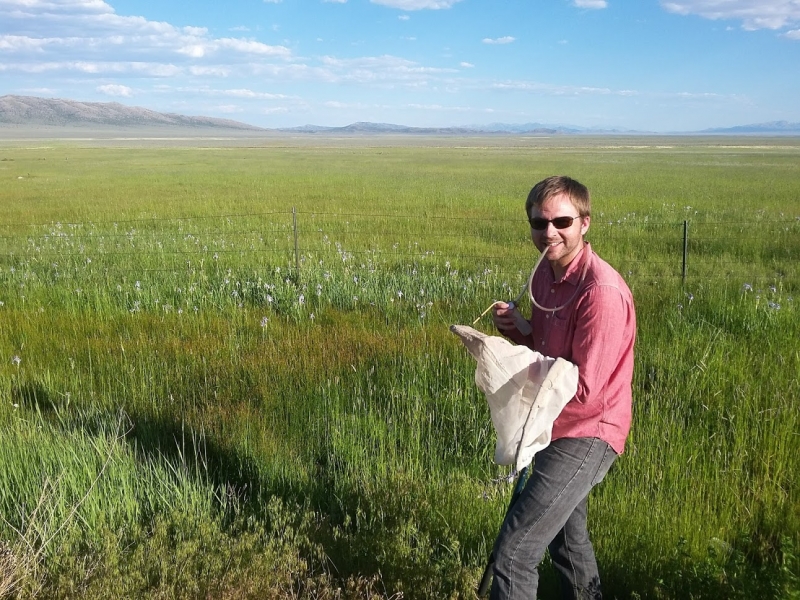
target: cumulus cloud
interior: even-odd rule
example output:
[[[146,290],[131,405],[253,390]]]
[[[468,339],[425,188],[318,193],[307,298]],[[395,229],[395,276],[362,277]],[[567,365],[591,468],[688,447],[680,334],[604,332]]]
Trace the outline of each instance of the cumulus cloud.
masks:
[[[215,107],[218,112],[228,114],[241,113],[242,111],[241,107],[234,105],[218,105]]]
[[[370,0],[372,3],[408,11],[429,9],[433,10],[448,9],[462,0]]]
[[[607,8],[607,2],[604,0],[573,0],[573,4],[579,8],[594,9],[603,9]]]
[[[111,70],[127,70],[116,65],[129,62],[128,72],[157,72],[165,69],[174,73],[175,62],[196,65],[212,56],[228,63],[246,63],[256,57],[284,60],[292,59],[290,49],[280,45],[271,45],[252,39],[233,37],[216,38],[210,35],[207,28],[193,26],[177,27],[165,22],[152,21],[136,16],[122,16],[115,13],[113,8],[101,0],[0,0],[0,51],[13,55],[16,70],[53,69],[60,64],[71,70],[79,63],[96,65],[85,72],[101,72]],[[148,70],[137,67],[135,63],[152,63]],[[111,63],[105,68],[103,62]]]
[[[39,50],[46,44],[45,40],[24,36],[8,35],[0,36],[0,50],[7,52],[18,52],[35,50]]]
[[[106,85],[101,85],[96,88],[97,91],[109,96],[124,97],[131,97],[133,92],[131,88],[127,86],[114,84],[108,84]]]
[[[594,87],[588,86],[569,86],[555,85],[537,82],[513,80],[512,81],[496,82],[489,85],[490,89],[505,91],[535,92],[539,94],[561,96],[631,96],[638,95],[638,92],[631,90],[613,90],[609,88]]]
[[[199,66],[193,65],[188,68],[188,72],[193,75],[198,76],[227,77],[231,74],[232,70],[230,67],[224,66]]]
[[[286,99],[290,97],[282,94],[275,94],[262,92],[258,92],[248,89],[229,89],[220,91],[217,93],[227,96],[239,98],[260,99],[271,100]]]
[[[322,58],[322,68],[316,72],[320,76],[324,70],[324,77],[326,81],[339,83],[350,82],[383,86],[393,86],[397,85],[415,87],[423,87],[430,84],[431,79],[451,74],[457,73],[457,69],[430,67],[425,66],[410,60],[388,55],[374,57],[363,57],[351,59],[343,59],[327,56]]]
[[[485,44],[490,44],[499,45],[508,44],[514,42],[515,38],[511,36],[506,36],[498,38],[485,38],[481,41]]]
[[[472,112],[475,110],[469,107],[457,106],[448,106],[436,104],[425,104],[411,103],[406,105],[407,108],[430,111],[445,112],[455,112],[459,113],[466,112]]]
[[[748,30],[765,29],[778,29],[800,22],[800,2],[795,0],[661,0],[661,4],[667,11],[682,15],[695,15],[714,20],[734,20],[741,21],[744,28]]]
[[[791,30],[786,32],[784,35],[786,37],[793,40],[800,40],[800,29],[794,29],[796,30]]]
[[[137,16],[118,15],[104,0],[0,0],[0,73],[46,77],[51,84],[58,80],[74,87],[76,81],[100,78],[117,80],[121,78],[156,79],[179,78],[184,85],[195,79],[223,78],[244,83],[230,86],[243,89],[257,80],[259,86],[300,82],[348,84],[385,88],[399,87],[429,89],[435,86],[446,89],[450,79],[465,68],[441,68],[392,56],[369,56],[344,60],[327,56],[299,59],[284,45],[271,45],[264,40],[237,35],[229,30],[225,36],[214,36],[207,28],[198,26],[178,26]],[[452,7],[458,0],[380,0],[384,5],[405,10],[440,9]],[[108,81],[100,81],[91,87],[104,94],[125,94],[121,88],[96,88]],[[227,95],[245,100],[262,98],[239,91]],[[146,93],[143,82],[131,87],[140,98]],[[153,80],[149,90],[158,90],[158,84]],[[170,94],[173,87],[159,94]]]
[[[349,103],[338,101],[326,101],[321,104],[327,108],[342,109],[364,109],[375,108],[375,106],[357,102],[355,103]]]
[[[468,62],[462,62],[458,65],[464,68],[473,68],[475,65]]]

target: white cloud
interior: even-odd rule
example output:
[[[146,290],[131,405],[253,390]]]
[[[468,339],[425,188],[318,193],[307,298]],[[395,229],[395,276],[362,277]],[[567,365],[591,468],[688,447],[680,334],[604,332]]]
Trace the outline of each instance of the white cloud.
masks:
[[[133,91],[130,87],[122,85],[112,84],[105,85],[97,86],[96,90],[104,94],[109,96],[126,97],[131,97]]]
[[[281,46],[272,46],[256,41],[231,38],[221,38],[223,39],[214,40],[213,45],[219,48],[226,48],[235,50],[244,54],[252,54],[287,57],[291,54],[288,48]]]
[[[785,32],[784,36],[790,39],[796,40],[800,40],[800,29],[794,29],[796,30],[792,30]]]
[[[226,77],[231,74],[231,69],[226,66],[191,66],[188,70],[190,74],[197,76],[207,76]]]
[[[347,0],[321,0],[325,3],[338,3],[343,4],[347,2]]]
[[[435,104],[418,104],[412,103],[405,106],[408,108],[431,111],[444,112],[471,112],[475,110],[469,107],[453,106],[446,106]]]
[[[458,65],[464,68],[473,68],[475,65],[468,62],[462,62]]]
[[[744,28],[749,30],[764,29],[779,29],[800,21],[800,3],[796,0],[680,0],[676,1],[660,0],[665,10],[682,15],[688,15],[692,14],[713,20],[724,19],[729,19],[741,21]]]
[[[177,51],[180,53],[192,58],[202,58],[206,53],[206,49],[204,45],[200,44],[191,44],[180,48]]]
[[[182,86],[174,87],[166,85],[154,86],[158,90],[165,93],[173,92],[181,94],[182,97],[193,96],[199,96],[215,98],[221,97],[248,100],[291,100],[296,101],[297,97],[281,94],[261,92],[245,88],[217,89],[205,85],[197,86]]]
[[[13,52],[36,50],[40,50],[45,43],[44,40],[32,38],[27,36],[4,35],[0,37],[0,51]]]
[[[233,37],[214,38],[205,27],[188,26],[177,27],[165,22],[150,21],[142,17],[117,15],[112,7],[101,0],[0,0],[0,52],[14,53],[16,70],[57,70],[57,64],[74,71],[80,62],[96,66],[82,69],[89,73],[126,70],[118,65],[129,62],[128,72],[146,72],[134,63],[153,63],[148,71],[161,72],[164,64],[206,62],[210,56],[228,63],[246,63],[254,58],[291,60],[291,51],[282,45],[271,45],[252,39]],[[114,66],[102,66],[106,61]]]
[[[21,91],[32,94],[43,96],[53,96],[58,93],[55,89],[42,87],[37,88],[30,88],[21,90]]]
[[[450,8],[462,0],[370,0],[372,3],[408,11],[429,9],[434,10]]]
[[[334,69],[345,71],[351,74],[362,73],[370,78],[383,77],[389,74],[400,75],[418,75],[452,73],[458,72],[454,69],[431,67],[425,67],[413,61],[389,55],[384,55],[377,57],[363,57],[351,59],[340,59],[328,56],[322,58],[323,65]]]
[[[69,74],[73,72],[92,75],[124,75],[142,77],[174,77],[182,73],[181,69],[175,65],[154,63],[136,62],[103,62],[81,61],[49,61],[45,62],[0,63],[1,70],[35,74],[62,72]]]
[[[19,12],[31,11],[40,13],[44,12],[54,14],[65,12],[71,13],[78,11],[86,13],[102,14],[103,13],[113,13],[114,9],[109,5],[101,0],[0,0],[0,10],[4,11],[9,10]]]
[[[277,94],[258,92],[248,89],[229,89],[227,90],[223,90],[219,93],[226,96],[249,99],[258,99],[275,100],[288,98],[288,96],[281,94]]]
[[[508,44],[514,42],[515,38],[511,36],[504,36],[506,37],[494,38],[485,38],[481,41],[485,44],[493,44],[497,45]]]
[[[342,109],[361,109],[374,108],[374,106],[369,105],[361,103],[348,103],[337,101],[325,101],[322,105],[329,108]]]
[[[399,20],[406,21],[410,20],[410,16],[406,14],[401,14],[403,15],[399,15],[398,18]]]
[[[282,2],[282,0],[263,0],[264,3],[268,3],[277,4]]]
[[[604,0],[573,0],[573,4],[578,8],[597,9],[603,9],[607,8],[607,2]]]
[[[633,97],[663,100],[677,100],[709,103],[724,100],[738,100],[738,95],[726,95],[710,92],[671,92],[651,93],[628,89],[613,89],[604,87],[582,86],[569,86],[519,80],[508,81],[491,83],[489,89],[512,92],[527,92],[542,96],[567,96],[571,97],[594,96],[621,97],[628,98]]]

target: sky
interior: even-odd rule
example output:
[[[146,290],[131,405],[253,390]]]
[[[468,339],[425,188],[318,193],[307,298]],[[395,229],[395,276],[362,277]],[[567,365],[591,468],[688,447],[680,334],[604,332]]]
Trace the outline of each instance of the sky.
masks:
[[[165,112],[225,118],[269,128],[307,125],[342,126],[363,121],[423,127],[534,123],[661,132],[680,132],[776,121],[800,122],[800,0],[230,0],[226,2],[202,0],[0,0],[0,93],[95,102],[115,102]]]

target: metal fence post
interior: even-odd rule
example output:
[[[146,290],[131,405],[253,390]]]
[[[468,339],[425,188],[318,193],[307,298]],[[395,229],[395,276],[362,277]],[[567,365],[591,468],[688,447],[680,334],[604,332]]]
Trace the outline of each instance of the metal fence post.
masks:
[[[683,226],[683,249],[682,272],[682,282],[685,283],[687,274],[687,267],[688,245],[688,221],[684,219]]]
[[[296,207],[292,207],[293,225],[294,249],[296,273],[299,278],[299,260],[298,241],[297,218],[297,214]]]

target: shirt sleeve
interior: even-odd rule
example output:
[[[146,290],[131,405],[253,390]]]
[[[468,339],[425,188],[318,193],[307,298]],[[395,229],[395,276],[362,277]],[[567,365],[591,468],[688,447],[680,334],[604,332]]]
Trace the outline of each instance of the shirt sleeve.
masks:
[[[579,300],[576,309],[576,325],[572,345],[572,362],[578,366],[579,372],[578,388],[574,400],[583,404],[589,404],[604,400],[601,396],[611,378],[619,367],[625,347],[631,308],[625,300],[621,291],[613,285],[597,285],[589,290]]]

